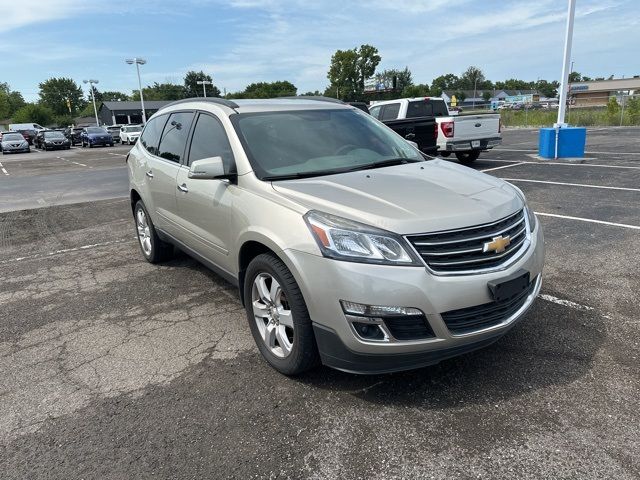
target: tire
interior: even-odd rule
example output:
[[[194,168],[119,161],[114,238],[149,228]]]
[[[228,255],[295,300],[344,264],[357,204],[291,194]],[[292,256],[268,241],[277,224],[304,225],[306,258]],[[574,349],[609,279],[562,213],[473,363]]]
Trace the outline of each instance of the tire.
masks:
[[[157,234],[156,230],[143,202],[140,200],[134,205],[134,219],[138,241],[141,252],[146,260],[150,263],[155,264],[163,262],[169,259],[173,256],[173,245],[162,241]],[[142,213],[143,218],[139,218]]]
[[[112,147],[115,145],[112,143],[111,143],[107,146]]]
[[[284,375],[297,375],[309,370],[319,364],[319,357],[311,320],[302,294],[292,274],[283,262],[272,254],[261,254],[253,259],[247,269],[244,282],[245,309],[251,331],[257,346],[263,356],[272,367]],[[261,295],[259,285],[264,284],[266,295]],[[273,289],[273,281],[277,282],[279,288]],[[290,322],[291,327],[285,324],[285,317]],[[262,312],[265,316],[257,316],[255,312]],[[254,313],[254,303],[257,307]],[[275,294],[271,294],[275,289]]]
[[[444,151],[442,152],[438,152],[438,155],[444,158],[449,157],[451,153],[452,152]]]
[[[459,162],[464,165],[469,165],[473,163],[478,158],[480,154],[480,150],[470,150],[472,151],[460,152],[456,152],[456,156]]]

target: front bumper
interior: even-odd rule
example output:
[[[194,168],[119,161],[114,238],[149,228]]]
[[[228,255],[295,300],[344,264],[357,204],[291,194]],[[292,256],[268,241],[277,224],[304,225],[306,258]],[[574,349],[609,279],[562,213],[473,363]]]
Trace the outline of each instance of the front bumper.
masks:
[[[501,145],[502,141],[502,137],[496,137],[492,138],[474,140],[456,141],[446,142],[444,146],[445,147],[440,150],[452,152],[461,151],[468,151],[473,149],[478,150],[487,150],[495,147]],[[479,141],[479,146],[472,146],[472,142]]]
[[[483,347],[497,340],[516,324],[530,307],[540,290],[544,256],[544,241],[539,221],[531,237],[531,245],[524,255],[504,270],[483,274],[459,276],[434,275],[422,267],[401,267],[344,262],[287,249],[287,255],[295,272],[313,322],[318,346],[323,363],[338,369],[359,373],[380,373],[415,368],[436,363],[444,359]],[[386,305],[416,308],[423,312],[433,333],[432,337],[423,339],[383,342],[367,341],[356,336],[340,305],[340,300],[370,305]],[[530,279],[536,283],[519,310],[495,324],[469,333],[452,334],[442,317],[441,313],[493,302],[487,282],[498,281],[522,269],[530,273]]]
[[[49,150],[54,150],[65,149],[69,148],[71,144],[69,143],[65,143],[67,144],[44,144],[43,147]]]
[[[28,146],[26,147],[21,147],[23,148],[17,147],[4,147],[0,149],[3,153],[25,153],[30,151],[30,147]]]

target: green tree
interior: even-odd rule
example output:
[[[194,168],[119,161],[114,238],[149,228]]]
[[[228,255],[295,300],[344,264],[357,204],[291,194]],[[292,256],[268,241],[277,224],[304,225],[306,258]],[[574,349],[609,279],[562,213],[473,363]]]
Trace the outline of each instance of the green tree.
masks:
[[[309,91],[305,93],[304,93],[300,95],[307,96],[322,96],[323,94],[323,93],[317,90],[313,91]]]
[[[326,94],[337,98],[348,99],[353,99],[358,91],[359,78],[358,67],[358,52],[353,48],[352,50],[337,50],[332,57],[330,66],[327,77],[331,83],[327,90]]]
[[[396,90],[400,92],[413,84],[412,73],[406,66],[403,70],[393,69],[388,69],[374,75],[376,84],[382,85],[385,90],[389,90],[393,88],[393,81],[395,76],[396,82]]]
[[[122,92],[116,91],[108,91],[100,92],[96,91],[96,102],[109,101],[126,101],[130,100],[130,96]]]
[[[53,123],[58,127],[62,128],[63,127],[67,127],[73,124],[74,120],[72,116],[70,115],[62,115],[60,116],[56,116]]]
[[[541,93],[545,97],[549,98],[553,98],[557,96],[557,90],[559,87],[559,82],[555,81],[555,80],[550,82],[546,80],[538,80],[535,85],[535,89]]]
[[[376,69],[381,60],[378,49],[368,44],[363,44],[357,51],[358,88],[358,92],[362,93],[364,90],[366,80],[374,75]]]
[[[184,86],[171,83],[162,83],[154,82],[153,85],[143,88],[144,99],[147,100],[169,101],[187,98]],[[136,101],[140,101],[140,95],[138,90],[135,90],[131,96],[131,100]]]
[[[620,106],[616,98],[617,97],[611,96],[607,104],[607,114],[610,119],[614,119],[614,118],[619,116],[620,112]]]
[[[41,104],[49,108],[55,115],[64,115],[69,113],[67,102],[68,99],[71,105],[72,113],[78,112],[84,108],[87,102],[84,99],[82,88],[70,78],[51,78],[39,84],[40,91],[39,94]]]
[[[12,91],[7,83],[2,82],[0,85],[0,119],[5,119],[9,118],[19,109],[26,105],[26,103],[20,92],[16,91]]]
[[[290,81],[276,81],[274,82],[261,82],[253,83],[247,86],[244,91],[229,94],[227,98],[273,98],[287,96],[295,96],[297,93],[297,88]]]
[[[495,88],[505,90],[529,90],[534,88],[534,82],[530,82],[518,79],[513,78],[503,81],[499,81],[495,82]]]
[[[493,88],[493,83],[485,78],[484,74],[480,68],[470,65],[460,77],[455,88],[461,89],[472,90],[475,88],[479,90]]]
[[[13,118],[14,123],[37,123],[44,126],[50,125],[54,119],[54,112],[49,108],[42,105],[30,103],[25,105],[14,113]]]
[[[459,79],[456,75],[449,73],[435,78],[431,85],[431,95],[436,96],[440,96],[444,90],[453,90],[458,88]]]
[[[489,91],[484,91],[482,95],[482,97],[485,102],[489,102],[492,96],[492,93]]]
[[[573,83],[582,81],[582,77],[580,73],[574,71],[569,74],[568,79],[570,83]]]
[[[212,82],[212,77],[202,71],[198,72],[194,71],[188,71],[184,78],[184,87],[187,98],[203,96],[203,86],[196,83],[203,80]],[[219,89],[214,85],[207,85],[206,89],[208,97],[220,97],[221,93]]]
[[[430,90],[428,84],[418,84],[416,85],[409,85],[405,87],[402,91],[402,97],[408,98],[419,97],[425,97],[430,95]]]
[[[638,124],[640,121],[640,96],[636,96],[628,99],[626,105],[628,114],[633,124]]]

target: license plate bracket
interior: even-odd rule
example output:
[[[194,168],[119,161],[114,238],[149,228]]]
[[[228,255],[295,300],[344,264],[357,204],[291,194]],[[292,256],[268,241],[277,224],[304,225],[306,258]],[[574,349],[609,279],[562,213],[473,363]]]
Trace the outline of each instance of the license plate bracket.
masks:
[[[493,297],[494,301],[499,302],[507,300],[524,291],[530,285],[530,272],[521,269],[507,277],[488,282],[488,287]]]
[[[480,148],[481,143],[480,140],[474,140],[476,141],[471,141],[471,148]]]

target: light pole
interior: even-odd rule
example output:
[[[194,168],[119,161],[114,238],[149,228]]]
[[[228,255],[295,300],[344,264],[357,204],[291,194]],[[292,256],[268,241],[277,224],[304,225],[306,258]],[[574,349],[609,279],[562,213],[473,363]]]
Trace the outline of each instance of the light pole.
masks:
[[[141,103],[142,115],[143,122],[145,125],[147,120],[146,115],[145,109],[142,89],[140,76],[139,65],[143,65],[146,64],[146,60],[138,57],[130,59],[126,59],[126,63],[131,65],[135,63],[137,72],[139,86],[139,90]]]
[[[93,104],[95,117],[96,121],[96,126],[99,126],[99,123],[96,105],[95,99],[94,86],[94,84],[100,83],[98,82],[100,81],[92,79],[88,79],[90,80],[83,80],[83,83],[87,84],[87,82],[90,86]]]
[[[206,97],[206,85],[213,85],[213,81],[203,80],[200,81],[200,80],[196,82],[198,83],[196,84],[204,86],[203,87],[203,91],[205,99]]]
[[[475,107],[476,92],[477,80],[478,80],[477,75],[474,81],[474,91],[473,104],[472,109],[475,109]]]

